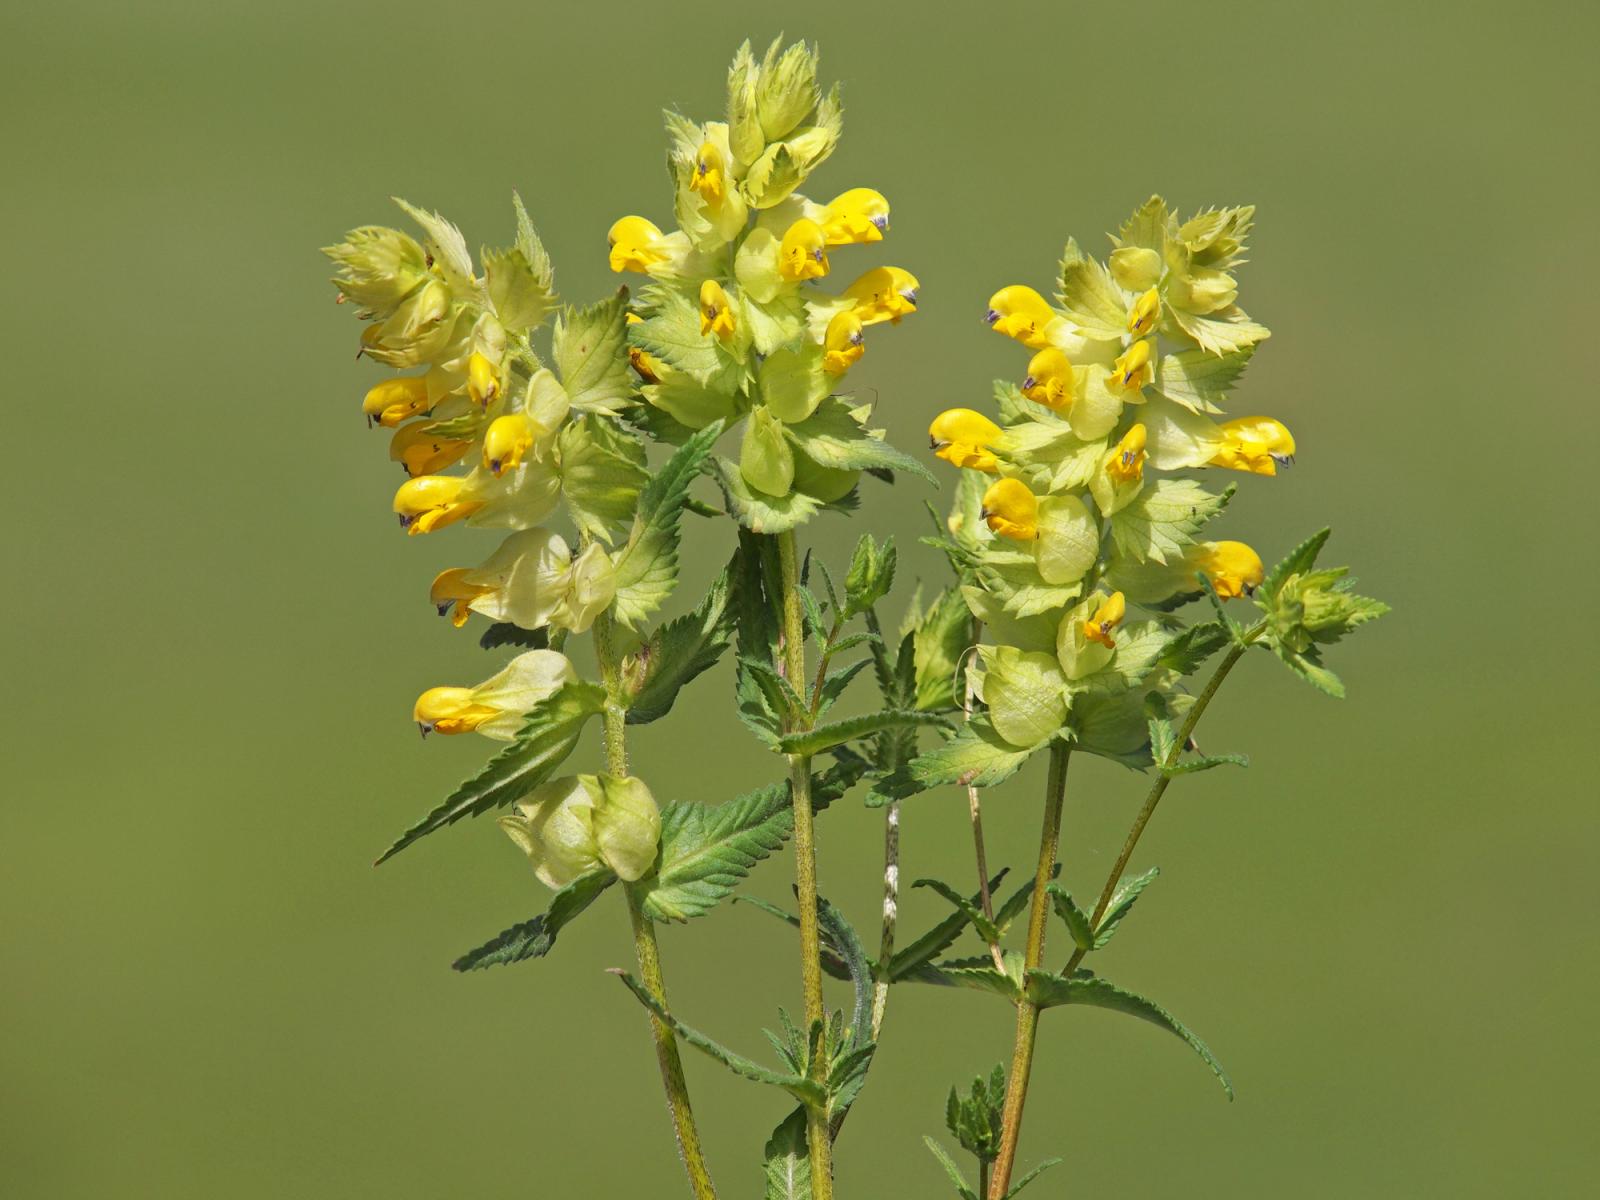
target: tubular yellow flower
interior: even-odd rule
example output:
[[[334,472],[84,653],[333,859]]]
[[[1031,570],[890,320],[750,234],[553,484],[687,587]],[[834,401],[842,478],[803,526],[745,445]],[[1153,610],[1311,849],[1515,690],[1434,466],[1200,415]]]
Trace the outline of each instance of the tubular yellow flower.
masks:
[[[1026,486],[1017,479],[1003,478],[998,480],[987,489],[982,499],[980,513],[990,529],[1000,536],[1014,540],[1029,541],[1038,538],[1038,500]]]
[[[660,246],[664,235],[655,224],[640,216],[626,216],[614,223],[608,233],[608,241],[611,246],[609,260],[613,272],[632,271],[646,274],[652,267],[666,260],[670,256]]]
[[[724,342],[734,334],[736,327],[735,318],[725,291],[715,280],[709,279],[702,283],[699,294],[702,336],[712,333]]]
[[[828,245],[877,242],[881,240],[888,227],[890,207],[885,197],[871,188],[855,188],[842,193],[827,204],[823,210],[821,225]]]
[[[1135,423],[1106,458],[1105,473],[1119,484],[1129,484],[1141,481],[1146,457],[1147,432],[1144,425]]]
[[[802,218],[791,225],[784,235],[780,244],[779,263],[780,274],[788,281],[798,282],[825,276],[830,270],[825,248],[827,244],[822,227],[812,220]]]
[[[1248,545],[1236,541],[1202,542],[1190,559],[1207,577],[1219,597],[1223,599],[1233,599],[1251,595],[1264,579],[1264,566],[1258,554]]]
[[[1039,351],[1030,361],[1022,387],[1022,393],[1026,398],[1056,411],[1061,411],[1070,406],[1075,398],[1076,382],[1072,364],[1065,353],[1053,346]]]
[[[480,407],[486,407],[500,395],[499,369],[486,356],[474,350],[469,359],[467,374],[467,386],[470,397]]]
[[[1129,312],[1127,327],[1128,331],[1136,336],[1142,336],[1152,331],[1161,312],[1161,302],[1157,288],[1151,287],[1138,298]]]
[[[663,372],[661,365],[649,353],[638,347],[630,345],[628,351],[630,364],[646,383],[659,383]],[[636,313],[628,312],[626,322],[630,325],[644,322],[642,318]]]
[[[1049,345],[1049,331],[1063,319],[1037,291],[1024,285],[1010,285],[999,290],[989,300],[985,319],[995,330],[1020,342],[1032,349],[1043,349]]]
[[[864,354],[863,322],[854,310],[846,310],[833,317],[828,324],[824,338],[824,369],[828,374],[841,375]]]
[[[533,421],[522,412],[502,416],[491,422],[485,433],[483,447],[483,465],[497,477],[520,464],[524,455],[535,444],[537,431]]]
[[[1224,440],[1223,448],[1209,461],[1209,465],[1270,476],[1276,475],[1279,466],[1293,464],[1296,443],[1285,425],[1269,417],[1254,416],[1241,418],[1224,423],[1220,427]]]
[[[427,475],[408,480],[396,493],[393,506],[408,534],[427,533],[465,518],[482,507],[480,502],[463,500],[459,497],[466,481],[464,477]]]
[[[420,695],[414,707],[413,718],[425,736],[431,732],[450,735],[472,732],[501,714],[494,706],[475,703],[473,689],[458,687],[441,686],[428,689]]]
[[[430,430],[428,422],[417,422],[398,428],[391,439],[389,453],[391,460],[401,463],[410,477],[434,474],[459,461],[471,448],[471,441],[438,436]]]
[[[1112,387],[1128,390],[1137,390],[1149,383],[1153,375],[1151,364],[1152,346],[1149,339],[1133,342],[1116,360],[1108,381]]]
[[[901,268],[885,266],[864,273],[847,288],[844,294],[855,303],[855,311],[865,326],[887,321],[897,324],[904,316],[915,312],[920,284],[916,278]]]
[[[429,410],[427,379],[422,376],[405,376],[380,382],[367,392],[363,401],[363,410],[370,424],[374,421],[383,426],[392,428],[413,417]]]
[[[938,457],[959,468],[969,468],[992,474],[998,471],[998,460],[990,448],[1003,437],[1003,429],[975,410],[956,408],[939,413],[930,426],[930,446]]]
[[[460,628],[466,624],[470,615],[470,602],[493,590],[490,586],[470,582],[471,570],[467,568],[452,568],[441,572],[436,576],[430,588],[430,601],[437,609],[441,616],[449,616],[453,626]]]
[[[1124,619],[1126,612],[1126,604],[1124,594],[1118,590],[1098,606],[1092,617],[1084,622],[1083,631],[1085,638],[1108,648],[1114,648],[1115,644],[1113,633],[1115,629]]]
[[[726,195],[726,179],[721,152],[713,142],[707,140],[702,143],[696,155],[695,167],[688,186],[700,195],[710,205],[719,206]]]

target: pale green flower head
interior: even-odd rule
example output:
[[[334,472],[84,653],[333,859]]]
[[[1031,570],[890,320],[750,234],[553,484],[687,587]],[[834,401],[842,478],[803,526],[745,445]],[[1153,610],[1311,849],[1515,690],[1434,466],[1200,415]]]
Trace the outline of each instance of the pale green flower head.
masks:
[[[654,864],[660,837],[660,811],[644,782],[634,777],[619,778],[603,775],[580,775],[552,780],[537,788],[497,822],[517,846],[527,854],[540,880],[556,890],[591,872],[607,868],[628,882],[641,878]]]

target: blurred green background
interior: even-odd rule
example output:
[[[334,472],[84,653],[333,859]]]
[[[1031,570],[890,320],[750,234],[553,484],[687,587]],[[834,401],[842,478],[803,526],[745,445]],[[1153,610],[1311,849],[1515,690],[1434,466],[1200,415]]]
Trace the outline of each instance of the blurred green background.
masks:
[[[1336,526],[1329,552],[1396,612],[1334,654],[1352,699],[1328,701],[1258,655],[1205,721],[1207,746],[1251,753],[1252,770],[1186,779],[1161,812],[1136,861],[1165,871],[1102,970],[1168,1005],[1210,1040],[1239,1089],[1229,1106],[1202,1065],[1150,1027],[1096,1011],[1046,1021],[1022,1160],[1068,1156],[1035,1195],[1558,1196],[1593,1194],[1596,1043],[1594,692],[1593,596],[1596,426],[1586,340],[1597,327],[1593,4],[805,5],[779,14],[742,5],[10,3],[0,17],[8,467],[0,886],[0,1192],[13,1197],[681,1195],[642,1013],[601,968],[630,960],[623,906],[609,895],[545,961],[459,978],[450,958],[544,905],[544,891],[489,821],[452,828],[372,872],[371,857],[489,751],[480,739],[417,741],[408,706],[423,686],[481,678],[492,661],[425,606],[433,571],[478,558],[491,533],[402,538],[387,508],[398,475],[357,408],[372,379],[316,249],[359,222],[399,222],[390,193],[445,211],[476,245],[509,239],[511,188],[527,198],[572,300],[607,292],[604,231],[623,212],[670,219],[658,108],[718,115],[727,58],[744,35],[820,38],[826,76],[846,80],[847,137],[810,191],[876,185],[894,201],[893,236],[855,261],[904,263],[922,277],[925,302],[852,373],[906,448],[944,406],[979,403],[1024,360],[977,320],[989,292],[1011,281],[1047,288],[1068,234],[1089,246],[1154,189],[1184,208],[1252,201],[1261,208],[1242,300],[1277,332],[1248,374],[1240,403],[1281,416],[1299,436],[1301,465],[1278,481],[1246,479],[1222,527],[1273,557],[1325,522]],[[919,1135],[941,1130],[943,1092],[1008,1052],[1011,1015],[989,997],[906,988],[895,993],[881,1058],[837,1158],[843,1197],[946,1194]],[[754,1054],[777,1005],[800,1002],[789,935],[746,907],[662,935],[673,1000],[685,1019]],[[719,801],[775,774],[731,716],[725,667],[632,748],[658,795]],[[758,1194],[759,1146],[788,1104],[694,1055],[688,1065],[714,1169],[728,1197]],[[1075,767],[1065,843],[1068,885],[1090,890],[1109,864],[1144,785],[1098,760]],[[823,822],[822,884],[864,930],[875,930],[881,818],[847,802]],[[906,806],[905,872],[970,875],[963,800],[952,790]],[[910,481],[806,532],[836,560],[866,523],[912,543],[932,492]],[[1037,771],[989,797],[991,861],[1027,866],[1037,837]],[[693,524],[690,577],[721,560],[727,528]],[[789,869],[781,858],[757,873],[755,891],[781,900]],[[942,579],[934,552],[911,545],[903,573]],[[913,926],[941,911],[922,891],[904,905]]]

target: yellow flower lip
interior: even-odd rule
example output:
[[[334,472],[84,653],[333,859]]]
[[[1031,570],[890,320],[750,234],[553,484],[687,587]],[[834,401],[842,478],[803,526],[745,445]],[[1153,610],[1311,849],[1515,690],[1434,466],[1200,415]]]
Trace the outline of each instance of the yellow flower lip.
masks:
[[[658,226],[644,218],[632,215],[621,218],[613,224],[608,232],[608,243],[610,247],[609,264],[614,272],[632,271],[646,273],[654,266],[666,260],[668,255],[658,247],[664,236]]]
[[[1107,474],[1117,481],[1123,483],[1132,483],[1142,479],[1146,456],[1147,432],[1143,423],[1135,423],[1126,433],[1108,457],[1105,468]]]
[[[1201,544],[1197,556],[1198,564],[1207,577],[1219,598],[1226,600],[1252,596],[1264,579],[1265,570],[1263,562],[1253,548],[1244,543],[1235,541],[1219,541]]]
[[[1060,412],[1075,400],[1076,380],[1071,361],[1065,353],[1054,347],[1046,347],[1035,354],[1029,363],[1021,390],[1026,398]]]
[[[1083,632],[1086,639],[1100,644],[1108,648],[1115,649],[1114,631],[1124,618],[1126,611],[1126,602],[1123,592],[1117,591],[1099,605],[1092,617],[1084,622]]]
[[[1292,466],[1295,461],[1296,446],[1292,434],[1281,422],[1265,416],[1251,416],[1228,421],[1219,427],[1224,439],[1221,449],[1208,461],[1209,465],[1269,476],[1275,475],[1279,467]]]
[[[1115,361],[1112,378],[1116,386],[1126,389],[1143,387],[1150,380],[1152,373],[1149,365],[1152,357],[1152,347],[1146,338],[1133,343]]]
[[[467,383],[469,396],[481,409],[487,407],[500,393],[498,370],[494,364],[480,352],[474,351],[468,361]]]
[[[711,334],[725,341],[735,333],[736,325],[728,295],[715,279],[707,279],[702,283],[699,293],[702,337]]]
[[[464,568],[451,568],[437,574],[430,588],[430,600],[442,618],[448,616],[455,627],[460,628],[467,623],[470,613],[469,604],[474,600],[493,591],[492,587],[470,582],[471,570]]]
[[[519,465],[527,451],[531,449],[536,439],[536,429],[533,421],[523,413],[512,413],[498,418],[491,423],[485,433],[483,447],[484,466],[497,477]]]
[[[991,474],[999,469],[999,461],[991,447],[1004,436],[1004,430],[975,410],[958,408],[944,411],[937,416],[929,427],[930,447],[938,457],[959,468],[969,468]]]
[[[412,417],[426,413],[430,408],[426,378],[421,376],[403,376],[383,381],[368,390],[363,400],[363,409],[369,427],[374,423],[391,429]]]
[[[433,731],[448,736],[470,732],[499,714],[498,709],[475,702],[473,689],[467,688],[442,686],[428,689],[420,695],[414,707],[413,716],[424,738]]]
[[[828,273],[829,265],[825,249],[827,242],[822,226],[808,219],[802,218],[791,225],[781,240],[779,255],[779,272],[785,278],[793,283],[821,277]]]
[[[393,506],[402,527],[410,534],[426,533],[468,517],[482,507],[482,502],[459,499],[465,483],[465,477],[427,475],[410,479],[397,490]]]
[[[1038,538],[1038,500],[1024,483],[1014,478],[1001,478],[987,489],[980,503],[980,516],[995,534],[1013,540],[1030,541]]]
[[[1153,329],[1156,319],[1160,315],[1161,303],[1158,289],[1152,286],[1138,298],[1130,310],[1127,325],[1128,331],[1137,336],[1141,336]]]
[[[429,422],[418,422],[398,428],[390,442],[390,459],[400,463],[409,477],[434,474],[460,460],[472,446],[470,441],[438,436],[429,429]]]

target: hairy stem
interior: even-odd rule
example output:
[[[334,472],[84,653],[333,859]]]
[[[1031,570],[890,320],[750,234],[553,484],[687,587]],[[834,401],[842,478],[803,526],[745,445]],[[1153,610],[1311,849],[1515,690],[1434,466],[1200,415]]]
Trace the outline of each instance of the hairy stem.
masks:
[[[702,1150],[675,1035],[663,1020],[653,1014],[650,1018],[655,1048],[679,1152],[696,1200],[715,1200],[716,1193]],[[628,775],[625,734],[626,712],[619,686],[619,665],[614,651],[612,619],[609,612],[599,615],[594,626],[594,643],[607,695],[604,713],[604,747],[608,774],[619,777]],[[667,1011],[667,997],[653,922],[643,910],[638,896],[632,886],[624,886],[641,980],[648,992]]]
[[[1037,969],[1042,964],[1050,905],[1047,887],[1053,875],[1057,859],[1070,746],[1060,742],[1052,744],[1038,862],[1031,902],[1025,957],[1026,969]],[[1002,1117],[1001,1143],[988,1191],[989,1200],[1002,1200],[1010,1188],[1033,1057],[1039,1014],[1039,1007],[1024,998],[1017,1002],[1017,1021],[1014,1048]]]
[[[1097,901],[1090,920],[1091,929],[1096,928],[1109,908],[1112,898],[1142,835],[1171,780],[1171,776],[1162,772],[1154,782],[1134,821]],[[1176,764],[1189,742],[1200,718],[1235,664],[1259,635],[1264,626],[1258,624],[1243,634],[1244,645],[1232,645],[1190,710],[1176,735],[1173,745],[1161,767],[1170,767]],[[1087,952],[1076,948],[1062,973],[1069,977]]]
[[[795,878],[799,912],[804,1011],[807,1030],[826,1021],[822,982],[814,828],[809,755],[788,754],[794,817]],[[805,685],[805,627],[798,589],[800,585],[795,538],[792,530],[777,535],[783,595],[782,605],[785,676],[797,690]],[[827,1113],[819,1106],[807,1105],[807,1129],[813,1200],[832,1200],[831,1135]],[[819,1053],[810,1064],[810,1077],[822,1083],[826,1077],[828,1063]]]
[[[890,988],[889,965],[893,956],[896,934],[898,903],[900,801],[891,801],[887,808],[885,818],[882,927],[878,959],[879,971],[875,980],[871,1020],[871,1037],[874,1042],[878,1040],[883,1022]]]

